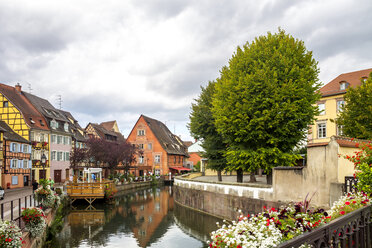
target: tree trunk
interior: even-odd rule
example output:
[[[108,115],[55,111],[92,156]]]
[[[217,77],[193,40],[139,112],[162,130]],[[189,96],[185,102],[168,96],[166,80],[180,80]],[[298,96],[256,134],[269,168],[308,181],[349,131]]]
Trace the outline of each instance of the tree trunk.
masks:
[[[237,181],[238,183],[242,183],[243,181],[243,170],[242,169],[238,169],[237,172]]]
[[[256,182],[255,173],[256,172],[251,172],[250,175],[250,181],[248,182],[252,183]]]
[[[218,175],[218,181],[220,181],[221,183],[222,179],[222,171],[218,170],[220,171],[217,171]]]
[[[269,172],[271,173],[267,173],[266,177],[267,183],[268,185],[272,185],[272,180],[273,174],[272,176],[272,171]]]

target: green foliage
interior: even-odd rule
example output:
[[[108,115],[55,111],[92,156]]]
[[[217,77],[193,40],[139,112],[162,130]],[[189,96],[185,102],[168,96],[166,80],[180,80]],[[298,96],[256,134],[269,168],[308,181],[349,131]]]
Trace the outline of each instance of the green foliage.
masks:
[[[318,111],[315,105],[320,96],[317,92],[319,88],[317,63],[314,59],[311,52],[306,50],[304,43],[287,34],[282,29],[277,33],[258,37],[251,44],[247,43],[242,47],[238,47],[228,65],[222,69],[221,75],[216,84],[212,110],[217,130],[229,146],[226,156],[230,170],[239,168],[249,171],[254,171],[258,168],[263,168],[266,172],[270,172],[272,167],[287,165],[292,165],[299,156],[293,153],[293,149],[299,141],[305,138],[305,132],[314,119]]]
[[[354,88],[349,88],[345,96],[345,105],[337,121],[337,125],[343,125],[343,132],[346,136],[355,138],[364,139],[372,139],[372,73],[370,73],[369,77],[366,82],[363,82],[361,86]]]
[[[363,143],[359,144],[357,142],[357,146],[359,146],[361,150],[356,152],[353,156],[348,156],[350,155],[345,156],[345,158],[354,163],[355,171],[356,169],[355,176],[358,180],[357,188],[358,190],[366,193],[371,196],[372,192],[372,147],[371,142],[367,143]]]
[[[193,166],[194,171],[199,172],[200,172],[200,169],[201,163],[199,160],[196,165]]]
[[[226,145],[223,141],[222,137],[217,131],[215,126],[215,122],[214,118],[212,114],[212,103],[215,90],[215,82],[209,82],[206,88],[201,87],[202,91],[198,99],[195,100],[196,102],[192,104],[192,111],[190,115],[190,120],[189,127],[191,134],[194,138],[202,140],[202,146],[204,150],[202,156],[208,159],[208,167],[214,170],[221,171],[225,169],[227,163],[223,153],[226,151]]]

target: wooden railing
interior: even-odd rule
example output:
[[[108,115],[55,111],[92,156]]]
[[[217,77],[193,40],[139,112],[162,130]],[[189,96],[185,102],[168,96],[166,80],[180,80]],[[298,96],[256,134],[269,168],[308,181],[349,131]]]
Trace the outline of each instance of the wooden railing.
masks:
[[[105,193],[106,188],[107,189],[112,190],[116,189],[114,184],[113,181],[105,181],[103,182],[99,182],[89,183],[85,182],[77,183],[69,183],[67,186],[67,195],[73,198],[80,198],[90,197],[103,198]]]
[[[297,248],[304,244],[312,245],[310,247],[333,248],[350,248],[354,247],[359,248],[372,248],[372,231],[371,214],[372,206],[370,205],[354,211],[327,224],[311,231],[312,232],[305,233],[278,246],[280,248]]]

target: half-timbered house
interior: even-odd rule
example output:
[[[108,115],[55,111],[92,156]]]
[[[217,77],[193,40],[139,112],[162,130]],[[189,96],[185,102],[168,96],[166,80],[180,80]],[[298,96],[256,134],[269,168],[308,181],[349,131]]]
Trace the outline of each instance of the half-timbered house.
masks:
[[[29,141],[19,135],[10,128],[4,121],[0,121],[0,129],[5,130],[3,136],[3,155],[2,176],[2,180],[1,180],[3,188],[18,188],[32,185],[31,184],[31,170],[32,166],[31,157],[31,146]]]
[[[50,176],[49,155],[49,130],[46,119],[43,116],[32,104],[25,96],[24,92],[21,89],[21,85],[18,84],[14,87],[0,83],[0,120],[4,121],[13,131],[25,139],[31,142],[32,148],[32,167],[31,180],[35,179],[38,180],[41,178],[47,178]],[[41,164],[41,158],[43,154],[46,156],[46,164]]]

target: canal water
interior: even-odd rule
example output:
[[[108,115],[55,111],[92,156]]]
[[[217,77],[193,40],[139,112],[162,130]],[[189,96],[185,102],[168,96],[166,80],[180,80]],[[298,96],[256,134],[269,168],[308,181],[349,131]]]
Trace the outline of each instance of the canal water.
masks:
[[[162,187],[160,188],[152,188],[142,189],[129,193],[127,193],[115,199],[111,204],[103,203],[94,204],[94,209],[86,209],[87,205],[81,204],[77,208],[72,210],[65,218],[64,226],[62,230],[53,241],[52,247],[65,247],[69,248],[76,247],[82,248],[91,247],[117,247],[134,248],[138,247],[179,248],[189,248],[208,247],[206,240],[210,239],[209,233],[217,229],[216,222],[221,222],[221,220],[181,206],[175,203],[173,199],[173,192],[172,187]]]

